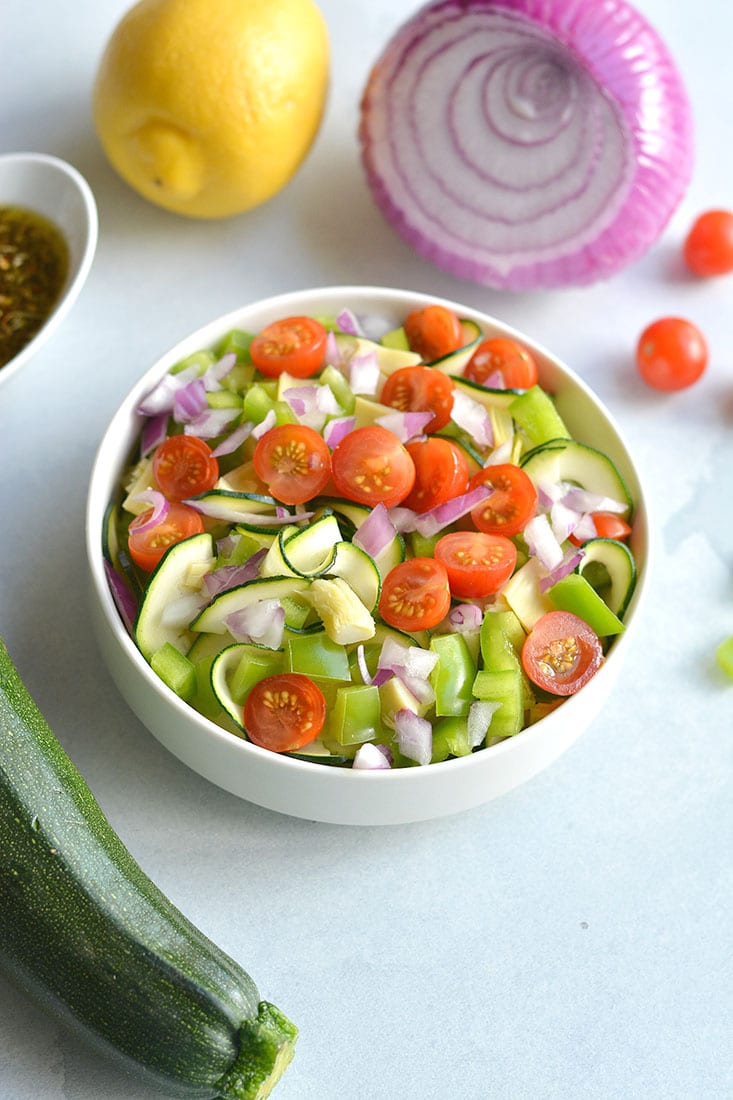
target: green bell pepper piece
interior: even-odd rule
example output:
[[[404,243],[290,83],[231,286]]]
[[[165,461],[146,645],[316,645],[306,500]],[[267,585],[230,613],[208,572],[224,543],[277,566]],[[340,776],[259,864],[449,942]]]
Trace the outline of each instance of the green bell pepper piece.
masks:
[[[539,385],[535,385],[513,400],[508,407],[508,411],[517,424],[528,438],[530,446],[534,447],[558,438],[570,438],[570,434],[550,397]]]
[[[549,598],[556,609],[570,612],[585,621],[600,638],[618,634],[624,630],[624,625],[584,576],[576,573],[571,573],[554,584],[548,591]]]
[[[343,681],[351,681],[351,675],[348,654],[343,646],[331,640],[325,631],[289,636],[285,644],[285,671],[298,672],[314,678]]]
[[[231,675],[229,686],[233,697],[236,702],[243,704],[247,696],[256,683],[269,676],[280,674],[283,670],[283,653],[278,650],[274,650],[243,642],[241,659]]]
[[[473,694],[478,699],[499,702],[500,706],[492,717],[488,732],[490,738],[502,738],[512,736],[523,728],[525,694],[523,688],[521,669],[518,665],[513,669],[494,671],[483,670],[477,673],[473,686]]]
[[[328,735],[336,740],[339,745],[348,746],[381,739],[384,735],[381,719],[381,707],[379,689],[373,685],[357,684],[347,684],[337,688],[335,702],[328,719]]]
[[[433,724],[433,750],[431,762],[438,762],[452,756],[456,757],[470,755],[472,750],[468,737],[468,726],[466,717],[454,716],[446,716]]]
[[[435,711],[437,716],[467,716],[472,698],[472,687],[476,672],[476,667],[467,644],[462,634],[455,634],[435,635],[430,642],[430,650],[438,655],[438,661],[431,675],[431,681],[435,694]]]

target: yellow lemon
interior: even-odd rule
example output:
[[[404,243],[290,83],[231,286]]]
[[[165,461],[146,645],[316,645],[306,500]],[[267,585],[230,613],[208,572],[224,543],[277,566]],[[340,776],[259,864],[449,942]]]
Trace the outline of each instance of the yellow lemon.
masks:
[[[319,129],[327,94],[329,70],[329,42],[324,18],[313,0],[142,0],[125,15],[112,34],[99,65],[93,91],[94,124],[109,161],[129,185],[152,202],[183,215],[200,218],[227,217],[267,201],[289,181],[307,153]]]

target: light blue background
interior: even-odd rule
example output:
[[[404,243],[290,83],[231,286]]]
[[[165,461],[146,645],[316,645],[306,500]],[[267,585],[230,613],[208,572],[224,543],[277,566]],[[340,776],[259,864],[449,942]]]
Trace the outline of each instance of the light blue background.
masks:
[[[709,206],[733,206],[733,9],[722,1],[644,0],[638,5],[663,34],[686,79],[696,118],[698,159],[688,194],[659,243],[644,259],[610,282],[582,290],[506,295],[451,278],[419,260],[382,220],[367,194],[356,148],[357,102],[369,69],[393,28],[417,6],[404,0],[322,1],[333,44],[332,90],[327,116],[311,155],[289,187],[263,208],[223,223],[188,222],[145,203],[115,176],[101,154],[90,122],[90,87],[102,47],[126,5],[125,0],[4,2],[0,41],[0,151],[35,150],[61,155],[85,173],[98,199],[101,237],[92,275],[72,314],[28,368],[0,388],[0,630],[33,694],[137,860],[189,917],[240,961],[302,1029],[296,1058],[275,1094],[282,1100],[712,1100],[731,1096],[731,766],[733,687],[715,667],[714,647],[733,630],[733,430],[732,277],[701,284],[684,275],[679,248],[693,216]],[[90,634],[83,536],[86,485],[97,443],[119,400],[150,363],[188,331],[261,295],[320,284],[371,282],[405,286],[465,301],[525,330],[570,363],[607,402],[636,451],[650,491],[658,553],[645,613],[617,688],[604,713],[564,758],[524,787],[480,809],[436,823],[385,829],[338,828],[277,816],[223,793],[170,757],[134,718],[107,675]],[[0,980],[0,1097],[12,1100],[145,1100],[150,1094],[87,1051]],[[647,391],[635,377],[631,358],[637,335],[650,320],[670,312],[687,316],[705,331],[712,349],[709,370],[694,390],[666,397]]]

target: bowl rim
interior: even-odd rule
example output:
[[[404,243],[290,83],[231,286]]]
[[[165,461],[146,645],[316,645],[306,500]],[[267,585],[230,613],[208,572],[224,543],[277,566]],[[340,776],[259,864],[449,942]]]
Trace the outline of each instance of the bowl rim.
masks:
[[[100,440],[91,467],[86,510],[86,548],[94,595],[117,644],[149,686],[179,716],[247,759],[251,754],[293,774],[321,773],[325,784],[349,782],[388,784],[434,782],[437,774],[457,775],[476,766],[477,760],[497,761],[516,752],[519,740],[527,752],[535,741],[583,709],[593,683],[599,692],[608,692],[632,637],[646,593],[653,549],[647,496],[635,458],[615,417],[585,381],[555,355],[520,330],[480,310],[439,295],[391,287],[344,284],[277,293],[233,309],[197,328],[164,352],[140,376],[117,407]],[[249,313],[271,313],[274,319],[279,310],[301,303],[306,313],[311,302],[326,298],[348,305],[359,297],[398,308],[398,303],[444,304],[499,330],[524,342],[542,362],[541,369],[548,363],[589,401],[616,437],[632,475],[639,544],[636,585],[625,620],[626,630],[613,641],[613,661],[607,660],[583,690],[563,700],[562,705],[519,734],[466,757],[453,758],[424,767],[376,770],[335,767],[267,751],[228,732],[184,702],[153,672],[121,621],[104,574],[101,531],[108,500],[101,495],[109,480],[107,448],[121,449],[115,439],[123,432],[126,454],[140,430],[134,407],[155,382],[180,358],[214,342],[216,338],[237,324],[237,319]]]
[[[78,169],[62,158],[51,154],[38,152],[8,152],[0,155],[0,172],[7,166],[29,167],[32,171],[44,173],[47,178],[54,180],[56,186],[76,195],[80,202],[83,241],[78,258],[73,263],[71,255],[69,268],[63,289],[53,309],[42,326],[30,341],[10,360],[0,368],[0,385],[16,374],[36,353],[49,338],[69,312],[76,301],[89,275],[96,251],[99,233],[99,218],[94,194],[88,182]],[[33,202],[16,204],[33,209]],[[0,193],[0,205],[5,201]]]

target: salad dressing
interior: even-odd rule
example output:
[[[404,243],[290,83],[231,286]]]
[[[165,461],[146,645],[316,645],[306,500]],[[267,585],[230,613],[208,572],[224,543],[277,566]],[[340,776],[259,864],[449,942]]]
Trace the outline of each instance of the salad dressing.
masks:
[[[57,226],[38,212],[20,206],[4,205],[0,207],[0,368],[12,360],[34,337],[46,321],[58,300],[68,271],[69,255],[67,242]]]

